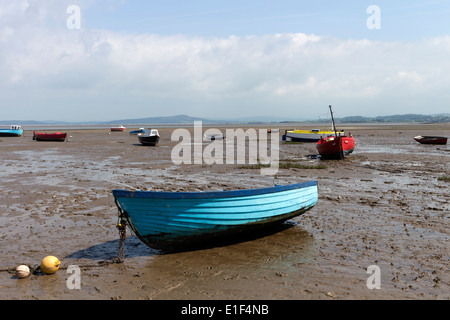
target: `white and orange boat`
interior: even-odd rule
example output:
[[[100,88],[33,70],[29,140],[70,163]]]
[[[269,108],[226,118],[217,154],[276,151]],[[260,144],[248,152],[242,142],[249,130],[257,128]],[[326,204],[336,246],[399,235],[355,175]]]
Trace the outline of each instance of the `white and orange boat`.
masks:
[[[121,125],[116,127],[112,127],[109,129],[113,132],[122,132],[126,130],[126,126],[125,128],[123,125]]]

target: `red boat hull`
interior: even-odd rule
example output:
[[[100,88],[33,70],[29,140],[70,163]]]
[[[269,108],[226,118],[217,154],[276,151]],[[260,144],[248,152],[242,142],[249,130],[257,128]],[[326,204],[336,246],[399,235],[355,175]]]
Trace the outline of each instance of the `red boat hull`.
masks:
[[[124,127],[113,127],[109,129],[113,132],[122,132],[126,130],[126,128]]]
[[[316,147],[318,151],[322,158],[333,159],[343,159],[354,150],[355,146],[355,140],[353,136],[330,136],[325,138],[321,138],[317,144]]]
[[[418,136],[413,138],[418,142],[422,144],[447,144],[447,137],[426,136],[425,136]]]
[[[62,142],[66,140],[67,134],[68,133],[57,132],[59,133],[45,133],[33,132],[33,140],[42,141],[57,141]]]

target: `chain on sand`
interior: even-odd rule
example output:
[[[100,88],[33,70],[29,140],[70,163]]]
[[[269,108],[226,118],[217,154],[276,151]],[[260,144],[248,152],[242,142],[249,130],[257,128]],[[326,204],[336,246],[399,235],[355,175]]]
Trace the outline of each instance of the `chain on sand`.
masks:
[[[119,252],[116,258],[113,259],[109,261],[103,261],[99,262],[99,265],[105,265],[113,263],[123,263],[125,258],[124,251],[124,242],[126,238],[126,222],[127,221],[123,220],[118,223],[117,227],[119,231],[120,238],[119,247]],[[39,265],[33,266],[27,264],[23,264],[28,266],[30,270],[30,273],[35,274],[40,272],[40,267]],[[13,274],[16,272],[16,267],[9,267],[7,268],[0,268],[0,272],[7,272]],[[85,265],[84,267],[91,267],[93,266],[89,266]],[[60,267],[60,269],[65,269],[64,267]]]
[[[120,236],[119,251],[118,255],[114,260],[114,262],[119,263],[123,263],[124,261],[124,242],[126,238],[126,223],[125,221],[121,221],[121,222],[117,227],[119,231]]]

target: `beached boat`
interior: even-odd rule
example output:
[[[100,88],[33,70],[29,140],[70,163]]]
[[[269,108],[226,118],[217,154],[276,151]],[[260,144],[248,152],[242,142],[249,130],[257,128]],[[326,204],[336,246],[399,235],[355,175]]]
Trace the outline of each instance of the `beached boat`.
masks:
[[[33,140],[40,141],[52,141],[63,142],[66,140],[67,134],[67,133],[60,132],[52,133],[42,133],[34,131],[33,134]]]
[[[126,129],[127,128],[122,125],[115,127],[111,127],[110,130],[114,132],[122,132],[126,130]]]
[[[286,130],[285,135],[285,140],[289,139],[294,142],[315,142],[320,141],[321,137],[325,137],[330,136],[336,134],[332,131],[323,130],[317,129],[312,129],[310,130]],[[343,130],[341,133],[344,134]]]
[[[223,140],[225,139],[225,135],[221,134],[222,133],[218,133],[216,134],[205,134],[204,137],[204,141],[210,141],[219,140]]]
[[[355,145],[355,140],[351,133],[347,136],[342,133],[344,131],[337,132],[335,124],[334,119],[333,113],[331,105],[329,107],[331,115],[333,128],[334,130],[334,135],[325,137],[321,137],[316,146],[316,148],[323,159],[343,159],[347,156],[354,151]]]
[[[0,129],[0,136],[5,137],[18,137],[22,136],[23,132],[23,128],[22,130],[21,126],[15,125],[11,125],[10,129]]]
[[[159,141],[160,137],[157,129],[152,129],[144,133],[138,134],[138,139],[141,144],[147,146],[156,146]]]
[[[319,140],[316,146],[317,149],[322,158],[331,159],[342,159],[346,157],[354,151],[355,145],[355,141],[354,137],[349,134],[349,136],[331,136],[323,138]]]
[[[140,128],[140,129],[130,131],[129,134],[132,135],[137,135],[142,133],[146,133],[146,130],[144,128]]]
[[[413,139],[422,144],[438,144],[440,145],[447,144],[447,137],[435,136],[417,136]]]
[[[155,249],[175,250],[188,247],[203,246],[214,240],[230,239],[231,235],[246,234],[252,231],[261,231],[302,214],[316,205],[318,198],[318,189],[316,180],[303,183],[255,189],[226,191],[194,192],[168,192],[112,190],[117,207],[119,208],[120,226],[129,225],[132,230],[145,244]]]

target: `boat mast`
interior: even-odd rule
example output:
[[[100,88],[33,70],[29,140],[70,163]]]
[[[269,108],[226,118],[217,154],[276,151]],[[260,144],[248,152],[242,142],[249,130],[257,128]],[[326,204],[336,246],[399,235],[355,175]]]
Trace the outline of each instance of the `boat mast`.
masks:
[[[331,115],[333,127],[335,134],[336,138],[337,137],[337,133],[335,124],[334,119],[332,108],[332,107],[330,104],[329,107]]]

